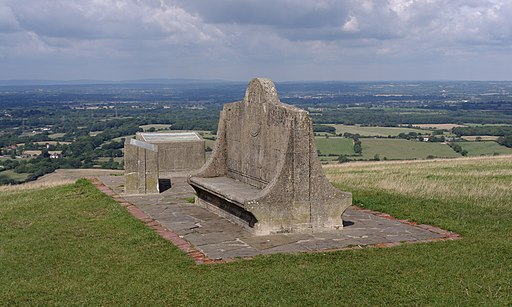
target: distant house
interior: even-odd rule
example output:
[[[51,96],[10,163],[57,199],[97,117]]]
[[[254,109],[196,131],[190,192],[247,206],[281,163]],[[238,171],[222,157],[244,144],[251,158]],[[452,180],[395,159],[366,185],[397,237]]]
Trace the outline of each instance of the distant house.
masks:
[[[63,157],[62,155],[62,151],[49,151],[50,156],[48,156],[52,159],[59,159]]]

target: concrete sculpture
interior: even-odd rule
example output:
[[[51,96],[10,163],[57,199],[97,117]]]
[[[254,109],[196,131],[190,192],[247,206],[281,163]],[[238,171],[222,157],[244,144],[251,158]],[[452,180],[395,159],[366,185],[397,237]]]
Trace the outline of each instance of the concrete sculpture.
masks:
[[[215,148],[210,159],[197,173],[189,178],[189,182],[196,191],[196,203],[244,226],[256,235],[292,232],[311,232],[342,229],[341,215],[351,203],[351,194],[337,190],[328,181],[324,174],[317,156],[311,120],[307,111],[281,103],[272,80],[257,78],[250,81],[243,101],[226,104],[221,112]]]

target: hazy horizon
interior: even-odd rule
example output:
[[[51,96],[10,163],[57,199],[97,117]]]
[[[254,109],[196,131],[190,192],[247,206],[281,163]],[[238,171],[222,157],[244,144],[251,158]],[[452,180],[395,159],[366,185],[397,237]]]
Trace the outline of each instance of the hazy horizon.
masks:
[[[95,79],[72,79],[68,80],[36,79],[0,79],[0,86],[13,85],[81,85],[108,84],[126,84],[130,83],[151,84],[166,84],[166,82],[187,83],[187,82],[214,83],[248,83],[252,78],[245,80],[210,79],[176,78],[148,78],[146,79],[107,80]],[[484,83],[489,82],[512,82],[512,80],[440,80],[442,79],[434,80],[277,80],[273,79],[274,82],[279,83],[327,83],[331,82],[338,83],[383,83],[390,82],[403,83],[440,82],[438,83],[447,82],[447,83],[454,82],[480,82]]]

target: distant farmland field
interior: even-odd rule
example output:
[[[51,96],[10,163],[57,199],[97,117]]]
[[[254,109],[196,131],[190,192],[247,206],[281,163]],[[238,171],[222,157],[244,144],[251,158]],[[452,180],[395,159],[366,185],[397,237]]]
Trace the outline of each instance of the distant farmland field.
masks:
[[[437,157],[460,157],[460,155],[455,152],[446,144],[426,142],[411,141],[399,139],[369,139],[365,138],[361,139],[363,152],[362,159],[372,159],[377,153],[382,160],[385,156],[388,159],[424,159],[429,155]]]
[[[498,139],[498,136],[464,136],[461,138],[470,141],[474,141],[478,138],[479,138],[483,141],[494,141]]]
[[[425,129],[437,129],[450,130],[455,127],[465,127],[465,125],[453,124],[415,124],[412,126],[419,127]]]
[[[353,141],[352,139],[337,137],[331,137],[327,138],[323,137],[317,137],[315,139],[317,147],[321,154],[326,155],[354,155],[353,148]]]
[[[138,127],[142,128],[145,131],[147,131],[152,128],[155,128],[156,131],[167,131],[171,130],[169,129],[171,125],[169,124],[151,124],[147,125],[142,125]]]
[[[89,132],[89,135],[92,136],[96,136],[104,131],[99,130],[101,131],[93,131]]]
[[[0,172],[0,178],[4,178],[11,179],[16,181],[21,182],[27,179],[31,174],[25,173],[17,173],[11,170],[8,170]]]
[[[55,139],[63,137],[66,134],[64,133],[52,133],[54,134],[49,134],[48,137],[52,139]]]
[[[346,132],[354,134],[358,134],[362,136],[389,136],[387,135],[396,136],[402,133],[406,133],[413,132],[425,134],[430,134],[430,132],[425,130],[417,129],[402,127],[363,127],[355,125],[332,124],[330,125],[336,128],[336,134],[342,134]]]
[[[461,146],[463,150],[467,150],[469,156],[492,155],[496,154],[495,153],[503,155],[506,154],[512,154],[512,148],[508,148],[497,143],[493,141],[484,141],[480,142],[456,142]]]

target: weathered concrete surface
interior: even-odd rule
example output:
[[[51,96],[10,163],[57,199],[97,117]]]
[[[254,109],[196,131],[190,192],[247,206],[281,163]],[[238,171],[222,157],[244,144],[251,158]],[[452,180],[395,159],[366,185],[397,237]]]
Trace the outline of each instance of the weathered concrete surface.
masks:
[[[292,233],[341,230],[343,226],[341,215],[351,204],[351,194],[336,190],[326,179],[317,156],[311,120],[307,112],[298,108],[280,102],[272,80],[256,78],[250,81],[243,101],[226,104],[221,112],[215,148],[209,161],[189,181],[197,193],[197,203],[244,226],[255,234],[262,235],[277,233]]]
[[[125,194],[138,194],[159,193],[159,179],[158,156],[158,146],[134,139],[126,139],[124,147],[125,189]]]
[[[158,146],[158,156],[159,172],[175,172],[196,170],[202,167],[205,162],[205,142],[199,134],[195,132],[174,132],[170,133],[137,133],[135,138]]]
[[[172,188],[159,194],[145,195],[123,195],[124,199],[135,205],[152,218],[157,220],[168,229],[190,243],[211,259],[226,259],[259,255],[263,254],[309,252],[315,251],[340,249],[357,246],[390,246],[404,242],[413,242],[443,239],[443,235],[427,230],[425,225],[414,226],[400,221],[382,217],[372,213],[352,207],[348,208],[343,215],[345,226],[342,230],[335,232],[293,233],[257,236],[248,231],[243,227],[217,215],[206,209],[186,201],[194,196],[194,191],[186,181],[186,174],[165,174],[172,182]],[[103,176],[98,178],[106,185],[120,195],[124,189],[122,177],[116,176]]]

